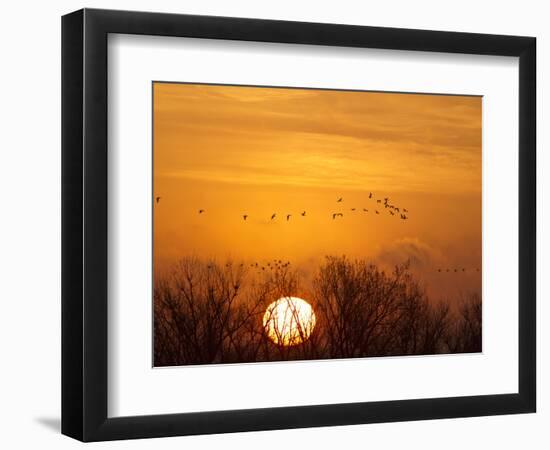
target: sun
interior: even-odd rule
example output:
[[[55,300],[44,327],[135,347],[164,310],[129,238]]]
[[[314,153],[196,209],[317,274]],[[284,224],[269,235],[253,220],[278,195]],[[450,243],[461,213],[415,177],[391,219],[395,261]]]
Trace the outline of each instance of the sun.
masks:
[[[316,320],[313,309],[309,303],[302,299],[295,297],[282,297],[269,305],[263,317],[263,323],[264,329],[268,337],[277,345],[290,346],[301,344],[309,338],[315,326]]]

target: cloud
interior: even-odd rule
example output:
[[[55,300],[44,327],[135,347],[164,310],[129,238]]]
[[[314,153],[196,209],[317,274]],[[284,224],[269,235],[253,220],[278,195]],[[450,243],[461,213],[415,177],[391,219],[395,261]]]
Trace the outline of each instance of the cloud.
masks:
[[[481,185],[481,99],[476,97],[421,95],[364,92],[168,84],[156,83],[154,96],[155,158],[156,175],[176,174],[180,177],[197,180],[213,178],[228,183],[259,185],[274,183],[295,186],[332,186],[336,189],[360,190],[364,185],[371,189],[388,191],[431,192],[436,184],[439,192],[480,192]]]
[[[437,250],[417,238],[405,237],[394,242],[382,248],[379,252],[376,258],[379,264],[391,267],[409,261],[412,269],[423,269],[435,265],[436,261],[440,260],[441,256]]]

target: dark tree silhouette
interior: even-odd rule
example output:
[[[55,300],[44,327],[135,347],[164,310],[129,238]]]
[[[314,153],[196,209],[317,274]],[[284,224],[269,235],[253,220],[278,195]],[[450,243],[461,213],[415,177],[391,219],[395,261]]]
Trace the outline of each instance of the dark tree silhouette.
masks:
[[[453,311],[448,302],[437,303],[429,300],[410,272],[408,263],[397,266],[389,273],[366,261],[330,256],[320,266],[309,290],[302,286],[299,273],[287,263],[259,264],[207,261],[192,257],[182,259],[166,277],[156,276],[154,292],[154,366],[334,358],[476,352],[481,351],[481,297],[474,293],[462,301]],[[283,335],[271,340],[262,321],[271,319],[268,306],[276,300],[292,297],[305,298],[312,306],[317,320],[313,329],[305,329],[303,323],[298,326],[294,345],[283,345]],[[289,301],[288,314],[298,322],[298,314]]]
[[[446,339],[447,346],[450,353],[473,353],[482,351],[482,310],[481,297],[476,292],[462,299],[456,319],[452,324]]]

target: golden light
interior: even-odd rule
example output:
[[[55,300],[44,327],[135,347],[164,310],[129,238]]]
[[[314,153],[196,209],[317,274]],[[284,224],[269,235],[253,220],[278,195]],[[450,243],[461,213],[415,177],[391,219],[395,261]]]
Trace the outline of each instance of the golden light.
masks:
[[[263,317],[263,323],[264,329],[267,335],[275,344],[287,346],[297,345],[306,341],[310,336],[315,326],[316,320],[313,310],[310,304],[304,300],[296,297],[282,297],[269,305]]]

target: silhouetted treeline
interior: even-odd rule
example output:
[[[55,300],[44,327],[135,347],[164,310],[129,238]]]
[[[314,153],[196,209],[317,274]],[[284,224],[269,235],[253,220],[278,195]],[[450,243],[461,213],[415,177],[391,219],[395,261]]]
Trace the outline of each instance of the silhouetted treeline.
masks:
[[[460,299],[452,309],[450,304],[430,301],[409,270],[408,264],[397,266],[390,274],[363,260],[351,260],[344,257],[327,257],[319,268],[310,288],[306,290],[301,284],[299,273],[287,265],[272,266],[266,271],[257,271],[242,263],[219,263],[187,257],[178,263],[168,277],[156,280],[154,291],[154,366],[289,360],[481,352],[481,297],[476,293]],[[316,316],[316,324],[310,337],[303,343],[292,346],[275,345],[264,332],[262,318],[268,305],[279,298],[291,296],[303,298],[311,304]]]

